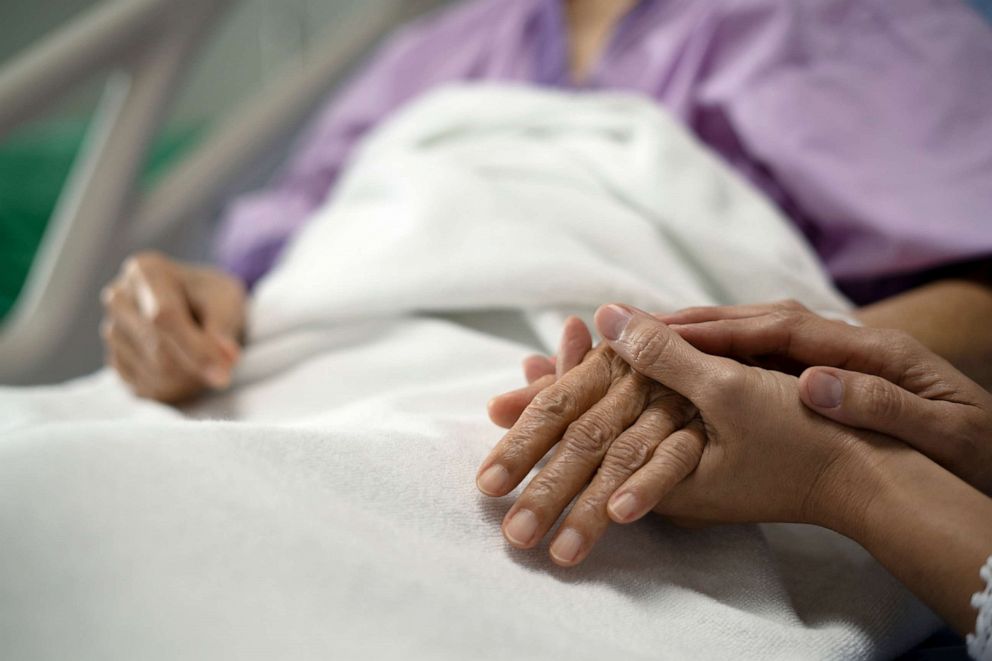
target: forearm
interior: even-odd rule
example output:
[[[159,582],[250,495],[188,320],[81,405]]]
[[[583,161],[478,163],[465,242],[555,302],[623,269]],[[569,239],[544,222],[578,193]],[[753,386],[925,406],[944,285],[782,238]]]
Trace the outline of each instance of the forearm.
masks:
[[[856,315],[866,326],[901,329],[911,334],[934,352],[944,357],[956,367],[987,389],[992,389],[992,335],[987,331],[992,325],[992,284],[980,280],[948,279],[935,282],[863,308]]]
[[[871,493],[869,504],[854,516],[838,523],[839,531],[858,541],[889,571],[961,634],[973,632],[977,615],[970,603],[971,595],[985,588],[978,572],[992,552],[992,500],[910,448],[885,451],[885,456],[873,466],[866,468],[865,488]]]

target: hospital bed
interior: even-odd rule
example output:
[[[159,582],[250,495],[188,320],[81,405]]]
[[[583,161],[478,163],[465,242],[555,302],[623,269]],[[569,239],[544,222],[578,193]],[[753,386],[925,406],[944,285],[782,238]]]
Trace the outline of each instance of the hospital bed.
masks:
[[[358,4],[349,16],[330,25],[304,63],[259,91],[256,97],[218,127],[151,189],[138,188],[138,177],[154,137],[162,127],[169,106],[204,43],[209,40],[235,2],[228,0],[106,0],[41,42],[0,70],[0,139],[23,124],[44,114],[80,85],[96,77],[109,74],[99,106],[49,224],[22,291],[13,309],[0,325],[0,383],[19,384],[53,381],[91,369],[100,350],[97,334],[99,290],[127,254],[139,249],[177,245],[193,222],[214,215],[224,200],[258,174],[259,164],[271,164],[315,106],[358,59],[387,32],[413,16],[444,3],[438,0],[386,0]]]
[[[535,300],[531,265],[543,266],[542,277],[585,265],[568,283],[585,309],[602,302],[602,283],[626,282],[620,300],[633,300],[640,283],[684,280],[672,266],[714,263],[665,303],[645,297],[648,309],[679,308],[680,296],[699,302],[710,289],[766,300],[749,261],[720,259],[719,237],[741,249],[724,224],[756,222],[750,253],[770,270],[765,284],[793,283],[792,297],[843,307],[812,257],[773,209],[652,105],[636,99],[576,101],[530,90],[441,91],[376,137],[331,215],[315,219],[287,262],[255,295],[259,342],[249,343],[238,388],[182,413],[133,398],[107,373],[53,388],[4,389],[0,425],[9,442],[0,473],[5,514],[26,512],[4,546],[11,591],[8,638],[16,644],[67,650],[83,634],[94,658],[111,658],[129,645],[150,657],[180,648],[214,658],[328,658],[314,650],[377,649],[390,658],[467,658],[487,649],[507,649],[504,658],[656,658],[629,652],[683,641],[712,643],[709,656],[768,658],[776,640],[780,659],[801,644],[825,657],[900,649],[936,625],[931,615],[857,547],[825,530],[732,528],[694,534],[627,526],[604,542],[602,560],[569,577],[533,559],[504,553],[496,522],[503,504],[480,503],[469,478],[496,433],[479,414],[485,398],[516,383],[518,360],[529,347],[443,315],[453,310],[518,308],[549,347],[557,336],[564,299]],[[333,26],[306,67],[264,90],[147,193],[136,186],[138,171],[170,99],[203,40],[232,3],[225,0],[112,0],[100,6],[0,72],[0,136],[31,118],[87,77],[117,68],[17,306],[0,331],[0,383],[51,380],[86,339],[94,350],[98,291],[125,254],[140,248],[167,245],[197,218],[208,217],[284,144],[355,59],[391,27],[438,2],[361,3],[352,18]],[[478,171],[507,171],[499,200],[486,197],[488,179],[444,161],[423,161],[402,146],[410,128],[430,144],[452,118],[471,117],[480,136],[504,125],[507,106],[545,133],[551,116],[562,141],[589,157],[551,160],[558,186],[546,187],[531,169],[544,145],[517,138],[529,132],[499,131],[508,142],[465,143]],[[373,251],[347,251],[327,260],[325,246],[358,246],[369,222],[364,210],[369,190],[413,194],[407,232],[383,232]],[[363,279],[367,289],[298,286],[302,282],[342,282],[359,268],[395,277]],[[646,145],[660,166],[631,177],[628,149]],[[585,252],[600,241],[605,217],[624,238],[611,250]],[[588,136],[584,127],[605,121],[643,128]],[[676,223],[682,200],[703,223]],[[516,247],[564,245],[550,257]],[[670,245],[707,246],[685,260]],[[440,466],[437,494],[420,481]],[[381,186],[406,179],[409,170],[424,186]],[[105,520],[113,545],[92,532]],[[74,564],[66,575],[59,572],[64,548]],[[680,241],[676,228],[707,233]],[[692,656],[678,646],[667,648],[672,659]],[[406,456],[397,471],[381,459]],[[439,235],[459,249],[436,250]],[[654,196],[658,179],[668,182],[665,196]],[[416,650],[394,647],[412,639],[423,643]],[[431,186],[458,175],[460,186]],[[78,612],[99,615],[79,626]]]

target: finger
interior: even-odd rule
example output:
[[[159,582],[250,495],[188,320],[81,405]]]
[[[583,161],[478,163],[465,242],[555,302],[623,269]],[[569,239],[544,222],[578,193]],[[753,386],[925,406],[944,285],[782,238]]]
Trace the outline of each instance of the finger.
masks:
[[[559,378],[582,362],[587,353],[592,349],[592,336],[586,324],[579,318],[575,316],[571,316],[566,320],[559,348],[556,369],[556,374]]]
[[[611,385],[612,371],[604,352],[599,352],[552,385],[540,391],[509,431],[497,444],[481,466],[477,478],[478,489],[489,496],[502,496],[511,491],[560,439],[569,425],[603,398]]]
[[[807,309],[796,301],[784,300],[768,303],[724,306],[701,306],[686,308],[670,314],[656,315],[659,320],[670,325],[693,324],[719,320],[740,319],[765,315],[778,310],[805,310]]]
[[[900,439],[940,463],[954,459],[952,444],[947,442],[952,412],[947,411],[948,402],[929,400],[918,396],[880,377],[826,367],[816,367],[806,370],[800,377],[800,397],[805,405],[823,416],[845,425],[875,431]]]
[[[197,325],[180,283],[171,276],[151,268],[139,265],[129,270],[129,278],[139,312],[172,347],[174,354],[187,371],[200,375],[205,382],[216,388],[229,386],[231,365],[227,351],[210,335]]]
[[[108,358],[116,358],[118,363],[126,366],[126,374],[121,371],[121,375],[124,380],[137,386],[143,386],[148,385],[150,377],[147,362],[133,339],[124,329],[121,323],[113,319],[108,319],[101,323],[100,332],[106,346]]]
[[[849,362],[851,358],[869,347],[878,348],[873,344],[869,346],[871,330],[855,327],[840,321],[826,319],[815,315],[775,312],[744,318],[709,321],[685,325],[670,324],[681,337],[700,350],[712,354],[737,357],[767,355],[780,355],[821,364],[825,358],[835,362]]]
[[[880,376],[914,392],[927,386],[916,377],[922,364],[928,364],[941,373],[948,373],[941,368],[942,360],[925,352],[919,342],[904,332],[887,329],[873,329],[854,326],[841,321],[826,319],[809,312],[777,310],[768,314],[747,318],[698,323],[673,328],[680,336],[699,350],[710,354],[743,358],[755,356],[780,356],[803,365],[823,365]]]
[[[531,384],[545,376],[555,374],[555,362],[545,356],[539,355],[532,355],[524,359],[523,363],[523,367],[525,378],[528,384]]]
[[[123,382],[134,388],[138,382],[137,373],[134,362],[115,348],[109,348],[107,355],[107,362],[118,375]]]
[[[687,426],[671,435],[658,445],[648,463],[629,478],[615,493],[609,501],[608,510],[610,518],[617,523],[629,523],[637,520],[656,507],[672,490],[695,470],[701,460],[705,445],[705,436],[701,420],[697,417]]]
[[[234,336],[226,335],[207,327],[206,331],[209,336],[213,338],[227,360],[229,365],[233,366],[240,359],[241,351],[241,345]]]
[[[182,284],[189,307],[201,327],[220,342],[223,349],[234,356],[235,361],[240,352],[239,338],[244,326],[246,292],[243,284],[239,279],[213,269],[199,269],[191,268],[186,270],[187,276],[182,279]]]
[[[650,403],[633,424],[619,435],[609,448],[591,483],[579,496],[562,523],[550,548],[550,554],[554,562],[563,566],[573,566],[584,560],[611,523],[606,504],[616,490],[636,471],[645,465],[660,442],[682,426],[691,407],[685,399],[668,391],[665,395]]]
[[[702,408],[701,403],[716,394],[735,387],[744,367],[735,361],[701,353],[661,322],[644,312],[631,307],[611,304],[600,308],[596,314],[596,325],[603,337],[619,356],[638,372],[678,392]]]
[[[525,387],[496,396],[489,401],[487,408],[489,416],[492,422],[501,427],[509,429],[517,422],[523,412],[540,392],[555,382],[555,377],[553,372],[542,377]]]
[[[164,336],[141,314],[127,290],[118,290],[108,297],[107,304],[109,320],[116,331],[115,337],[117,342],[126,342],[134,348],[133,362],[139,367],[139,378],[146,391],[151,392],[166,387],[167,383],[176,380],[192,381],[205,383],[197,366],[190,363],[169,338]]]
[[[605,396],[568,427],[552,457],[526,487],[506,515],[503,524],[504,537],[516,548],[530,548],[545,535],[567,506],[592,478],[612,442],[636,420],[647,404],[644,378],[638,375],[628,374],[614,385]]]
[[[124,344],[119,344],[108,349],[108,362],[122,380],[137,397],[155,398],[155,383],[149,374],[145,365],[139,354]]]

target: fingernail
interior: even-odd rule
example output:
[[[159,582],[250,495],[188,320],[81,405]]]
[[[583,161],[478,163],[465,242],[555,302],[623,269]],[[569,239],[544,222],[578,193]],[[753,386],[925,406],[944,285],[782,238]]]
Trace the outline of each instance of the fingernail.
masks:
[[[626,521],[636,513],[638,508],[636,497],[630,493],[626,492],[617,497],[613,498],[608,504],[608,510],[614,520],[621,521]]]
[[[507,538],[514,544],[520,546],[526,546],[530,544],[537,531],[538,521],[535,515],[529,510],[524,509],[517,512],[509,521],[505,526],[504,531]]]
[[[208,383],[215,388],[226,388],[230,383],[230,373],[226,370],[222,368],[214,366],[210,366],[204,372],[204,377]]]
[[[810,376],[807,382],[807,386],[810,399],[813,405],[823,408],[835,408],[841,405],[843,393],[843,385],[840,380],[828,372],[814,371]]]
[[[577,560],[582,550],[584,540],[583,536],[572,528],[566,528],[557,537],[551,546],[550,552],[554,559],[563,564],[572,564]]]
[[[602,308],[597,316],[597,325],[604,338],[611,341],[617,340],[621,337],[623,332],[631,317],[631,313],[627,310],[617,305],[610,304]]]
[[[504,467],[498,464],[494,464],[483,472],[477,479],[477,487],[484,493],[491,496],[497,496],[502,495],[504,491],[509,478],[509,473]]]

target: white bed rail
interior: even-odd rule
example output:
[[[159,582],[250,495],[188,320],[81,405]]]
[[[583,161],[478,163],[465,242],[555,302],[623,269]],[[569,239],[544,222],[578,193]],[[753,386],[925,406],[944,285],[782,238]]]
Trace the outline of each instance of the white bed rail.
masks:
[[[229,0],[117,0],[105,2],[26,53],[0,74],[0,135],[47,109],[76,86],[99,74],[111,73],[101,104],[49,222],[25,285],[0,330],[0,381],[17,380],[54,352],[71,331],[84,300],[90,297],[93,280],[132,195],[134,185],[181,74],[190,61],[196,47]]]
[[[21,294],[0,328],[0,383],[26,383],[66,372],[49,368],[65,356],[67,338],[80,332],[96,336],[96,328],[80,327],[81,311],[94,303],[107,260],[118,259],[121,244],[129,250],[152,246],[166,232],[198,214],[206,213],[228,186],[243,174],[247,166],[285,139],[368,44],[407,17],[443,2],[398,0],[360,3],[354,14],[331,26],[303,67],[276,81],[208,138],[151,191],[143,196],[136,195],[136,183],[150,144],[164,117],[164,111],[195,51],[230,0],[107,0],[0,71],[0,137],[48,108],[73,87],[98,74],[112,72],[104,97],[49,224]]]

